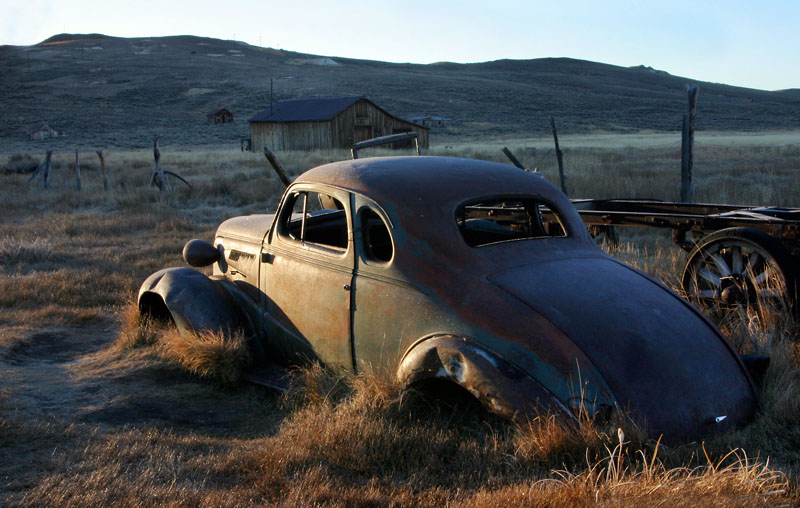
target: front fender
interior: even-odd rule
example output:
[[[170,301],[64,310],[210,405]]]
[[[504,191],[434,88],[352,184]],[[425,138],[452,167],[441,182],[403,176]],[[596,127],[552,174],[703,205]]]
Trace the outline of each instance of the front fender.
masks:
[[[188,268],[168,268],[157,272],[149,276],[140,287],[138,301],[140,312],[147,312],[162,303],[181,333],[204,330],[217,331],[231,333],[237,330],[251,331],[248,321],[232,296],[219,281],[212,279],[198,271]]]
[[[468,390],[490,411],[510,418],[531,416],[545,412],[558,412],[574,419],[573,413],[542,385],[515,366],[484,347],[470,340],[450,335],[442,335],[426,339],[416,344],[404,357],[398,370],[398,379],[405,387],[428,379],[444,379],[455,383]]]

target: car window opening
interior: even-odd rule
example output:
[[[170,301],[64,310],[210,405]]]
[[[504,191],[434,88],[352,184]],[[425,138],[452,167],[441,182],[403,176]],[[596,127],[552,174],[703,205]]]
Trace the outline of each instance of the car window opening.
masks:
[[[282,219],[282,234],[293,240],[308,243],[315,244],[343,251],[347,249],[348,235],[347,218],[343,204],[332,196],[310,191],[296,192],[290,197],[289,208],[292,213],[286,213]]]
[[[376,212],[366,207],[361,213],[361,222],[364,246],[364,250],[367,258],[373,260],[381,262],[387,262],[391,260],[393,255],[393,247],[389,231],[385,223]]]
[[[499,198],[465,205],[459,208],[456,213],[456,220],[459,230],[467,244],[472,247],[478,247],[508,241],[543,238],[563,237],[568,236],[558,213],[543,202],[535,199]]]

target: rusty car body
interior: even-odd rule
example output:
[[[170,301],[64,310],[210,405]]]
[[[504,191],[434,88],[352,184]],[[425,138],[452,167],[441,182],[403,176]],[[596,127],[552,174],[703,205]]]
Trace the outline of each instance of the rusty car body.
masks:
[[[182,331],[241,328],[248,333],[254,354],[261,362],[314,360],[356,372],[366,371],[398,377],[403,384],[452,383],[466,389],[492,411],[509,416],[555,411],[573,419],[578,412],[604,413],[621,408],[657,435],[697,436],[716,428],[747,422],[756,408],[757,392],[743,362],[716,327],[696,309],[660,283],[599,250],[568,198],[538,175],[498,163],[443,157],[386,157],[336,162],[308,170],[287,188],[276,213],[232,218],[220,224],[213,244],[193,239],[184,250],[184,258],[193,266],[214,266],[210,277],[190,268],[170,268],[150,275],[138,293],[141,311],[170,317]]]

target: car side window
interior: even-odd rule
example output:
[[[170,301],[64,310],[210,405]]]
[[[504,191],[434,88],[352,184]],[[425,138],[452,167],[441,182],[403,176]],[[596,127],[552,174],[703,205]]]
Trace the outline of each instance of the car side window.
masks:
[[[391,260],[393,256],[393,246],[391,236],[388,228],[379,215],[371,209],[366,207],[361,210],[360,215],[364,252],[367,258],[379,262],[387,262]]]
[[[278,233],[285,239],[326,247],[342,252],[346,251],[348,242],[348,224],[344,205],[337,199],[329,195],[312,191],[300,191],[290,194],[279,223]]]

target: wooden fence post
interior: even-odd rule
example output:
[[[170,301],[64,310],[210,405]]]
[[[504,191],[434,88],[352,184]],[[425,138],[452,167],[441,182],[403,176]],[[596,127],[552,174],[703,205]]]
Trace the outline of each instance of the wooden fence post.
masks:
[[[264,148],[264,153],[267,159],[282,182],[286,188],[289,186],[290,182],[284,172],[282,167],[270,149],[265,145]]]
[[[525,167],[508,148],[509,147],[503,147],[502,151],[507,157],[516,167],[524,170],[527,171]]]
[[[154,135],[154,147],[153,151],[154,155],[155,167],[151,176],[150,185],[151,187],[153,184],[157,185],[160,191],[164,190],[165,184],[168,190],[172,190],[171,186],[167,180],[160,164],[160,151],[159,147],[160,135]]]
[[[79,151],[75,149],[75,160],[76,182],[76,188],[79,192],[81,189],[81,179],[80,172],[79,155]]]
[[[53,151],[48,149],[44,164],[39,164],[36,169],[27,181],[31,182],[40,174],[38,173],[44,172],[44,177],[43,175],[42,180],[45,190],[47,187],[47,181],[50,177],[50,168],[52,167]]]
[[[164,181],[163,172],[160,163],[160,151],[159,146],[160,136],[156,135],[154,137],[154,154],[155,166],[154,170],[156,175],[157,185],[160,191],[163,191],[164,185]]]
[[[101,166],[101,171],[102,173],[104,190],[108,192],[108,184],[106,172],[105,168],[105,164],[103,152],[102,150],[97,150],[96,152],[100,160]]]
[[[680,202],[690,202],[693,198],[692,180],[693,158],[693,141],[695,130],[696,113],[699,91],[699,87],[695,85],[691,85],[687,87],[688,99],[688,112],[683,114],[682,133],[681,158],[681,181]]]
[[[563,153],[560,148],[557,135],[557,131],[555,121],[553,116],[549,116],[551,127],[554,140],[557,160],[558,164],[561,188],[562,192],[566,195],[568,195],[566,180],[563,165]]]
[[[155,167],[151,175],[149,186],[157,185],[160,191],[163,191],[165,187],[172,192],[173,188],[170,182],[167,178],[167,175],[171,175],[186,184],[191,191],[192,187],[190,183],[178,174],[171,171],[163,170],[160,164],[159,135],[154,135],[154,153]],[[98,155],[103,159],[100,151],[98,151]]]

